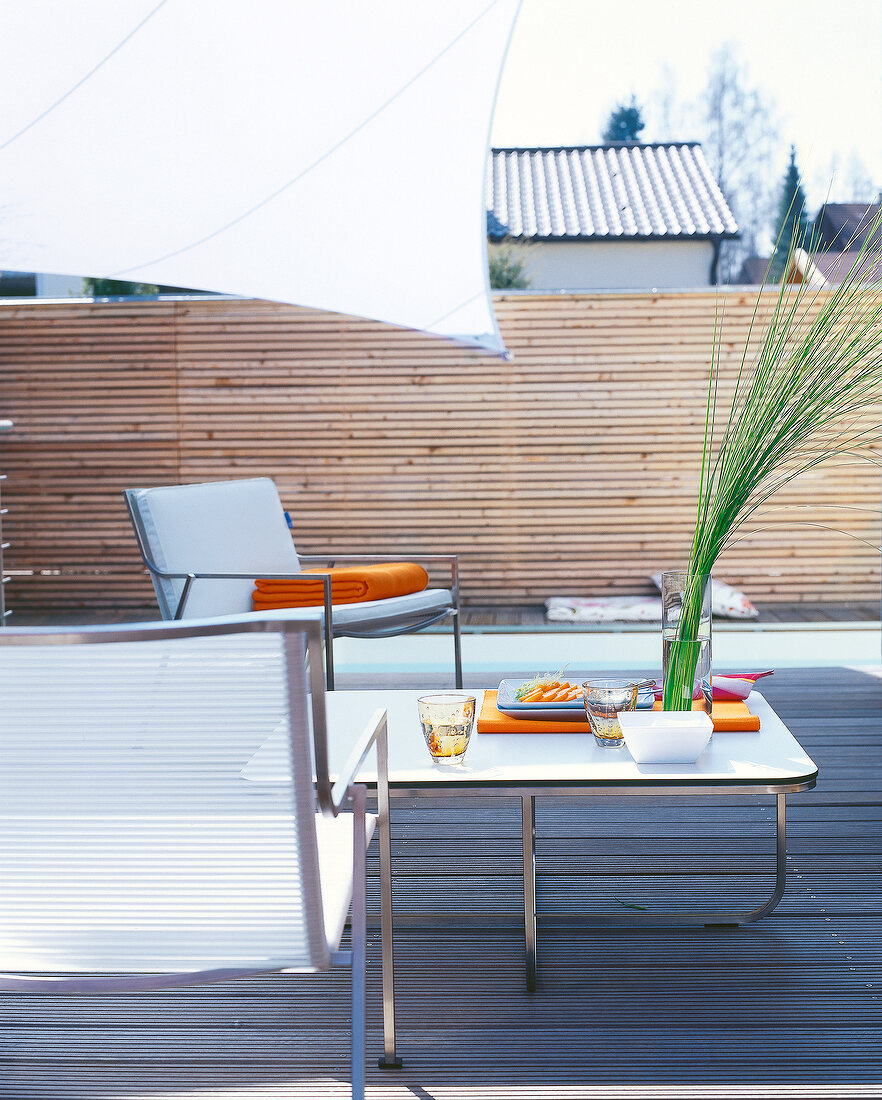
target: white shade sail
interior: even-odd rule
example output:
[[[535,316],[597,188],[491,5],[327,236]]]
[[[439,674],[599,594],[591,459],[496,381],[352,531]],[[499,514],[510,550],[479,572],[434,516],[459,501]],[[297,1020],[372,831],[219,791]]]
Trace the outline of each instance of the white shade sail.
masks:
[[[489,301],[483,197],[489,131],[496,86],[519,0],[371,0],[159,0],[0,1],[0,268],[107,277],[208,290],[288,302],[381,320],[466,342],[499,354],[504,350]]]

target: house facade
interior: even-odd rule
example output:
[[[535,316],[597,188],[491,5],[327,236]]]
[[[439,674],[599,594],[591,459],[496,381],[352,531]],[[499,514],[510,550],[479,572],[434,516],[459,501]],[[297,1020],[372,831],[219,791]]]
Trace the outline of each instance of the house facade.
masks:
[[[702,287],[715,284],[720,242],[739,235],[734,219],[697,143],[610,143],[595,146],[493,149],[491,154],[488,185],[488,248],[508,248],[522,259],[530,290],[564,291]]]
[[[811,240],[812,250],[796,249],[786,280],[795,283],[806,281],[810,286],[827,287],[838,286],[853,268],[859,268],[868,282],[879,282],[882,278],[882,262],[861,254],[880,209],[880,203],[828,203],[823,206],[816,216]]]
[[[795,248],[789,267],[784,274],[784,281],[791,283],[805,282],[814,287],[832,287],[840,284],[845,276],[855,265],[859,265],[867,282],[882,281],[882,265],[876,260],[860,256],[875,219],[880,215],[880,203],[856,203],[828,203],[820,208],[811,226],[805,242],[810,248]],[[746,258],[736,281],[741,284],[757,285],[767,280],[770,259],[766,257],[752,256]]]

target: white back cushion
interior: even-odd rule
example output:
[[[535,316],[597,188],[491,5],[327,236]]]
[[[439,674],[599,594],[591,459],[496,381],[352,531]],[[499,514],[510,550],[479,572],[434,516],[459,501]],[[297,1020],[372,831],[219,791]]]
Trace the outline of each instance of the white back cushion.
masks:
[[[130,497],[154,564],[163,571],[188,573],[247,572],[248,580],[197,580],[192,583],[183,618],[198,618],[250,612],[254,578],[268,574],[300,572],[300,566],[276,487],[271,479],[263,478],[134,490]],[[165,581],[153,578],[162,617],[173,618],[183,590],[184,580]]]

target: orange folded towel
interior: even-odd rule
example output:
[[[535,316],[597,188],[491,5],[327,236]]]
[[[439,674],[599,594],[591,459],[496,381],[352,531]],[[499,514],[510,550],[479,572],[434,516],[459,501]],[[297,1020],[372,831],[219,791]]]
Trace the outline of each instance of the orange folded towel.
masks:
[[[497,692],[487,690],[484,695],[484,700],[477,722],[478,733],[589,733],[587,715],[580,716],[585,720],[561,722],[515,719],[497,710]],[[715,732],[756,731],[760,729],[759,717],[751,713],[746,703],[739,701],[715,701],[713,705],[712,718]],[[656,702],[654,709],[661,710],[661,702]]]
[[[364,602],[403,596],[424,590],[428,583],[428,574],[422,566],[408,562],[392,562],[356,566],[303,570],[303,576],[326,574],[331,576],[332,601],[336,604]],[[318,579],[309,582],[280,579],[258,579],[252,595],[253,610],[266,610],[296,607],[322,606],[324,599],[323,582]]]

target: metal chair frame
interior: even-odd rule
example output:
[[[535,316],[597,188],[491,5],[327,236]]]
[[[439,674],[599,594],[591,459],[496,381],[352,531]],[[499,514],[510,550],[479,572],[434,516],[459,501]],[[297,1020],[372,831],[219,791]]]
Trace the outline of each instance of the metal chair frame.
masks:
[[[373,630],[334,626],[330,576],[303,575],[299,572],[260,574],[265,579],[314,584],[320,578],[323,585],[323,630],[327,690],[334,690],[335,683],[333,649],[333,637],[382,638],[417,632],[435,624],[452,620],[454,649],[455,687],[462,688],[461,622],[458,591],[459,575],[457,554],[407,554],[408,560],[419,564],[447,563],[450,567],[452,607],[428,618],[420,619],[418,623]],[[134,490],[123,490],[124,499],[135,532],[142,561],[153,577],[165,580],[184,580],[181,596],[172,618],[177,621],[182,618],[193,583],[198,580],[254,580],[254,574],[239,572],[170,572],[160,569],[151,558],[144,529],[134,502]],[[329,566],[340,562],[366,564],[400,561],[402,556],[378,555],[305,555],[297,553],[301,562]]]
[[[85,627],[63,631],[53,627],[9,628],[0,631],[0,646],[36,646],[155,641],[258,632],[283,634],[289,684],[303,674],[303,635],[306,641],[315,772],[316,805],[324,816],[334,818],[345,808],[353,813],[353,864],[350,949],[330,952],[331,965],[351,967],[351,1079],[353,1100],[363,1099],[365,1082],[366,946],[366,787],[353,781],[371,748],[377,752],[378,827],[382,875],[381,906],[384,1035],[385,1055],[378,1060],[381,1066],[394,1067],[402,1065],[395,1052],[395,1022],[392,929],[387,724],[385,711],[378,708],[357,740],[340,775],[332,782],[329,774],[327,754],[327,727],[322,670],[322,632],[317,619],[273,619],[244,615],[240,620],[145,623],[130,627]],[[208,970],[111,976],[94,974],[51,977],[40,974],[0,974],[0,991],[82,993],[121,992],[180,987],[234,979],[269,972],[287,973],[284,969],[223,968]]]

